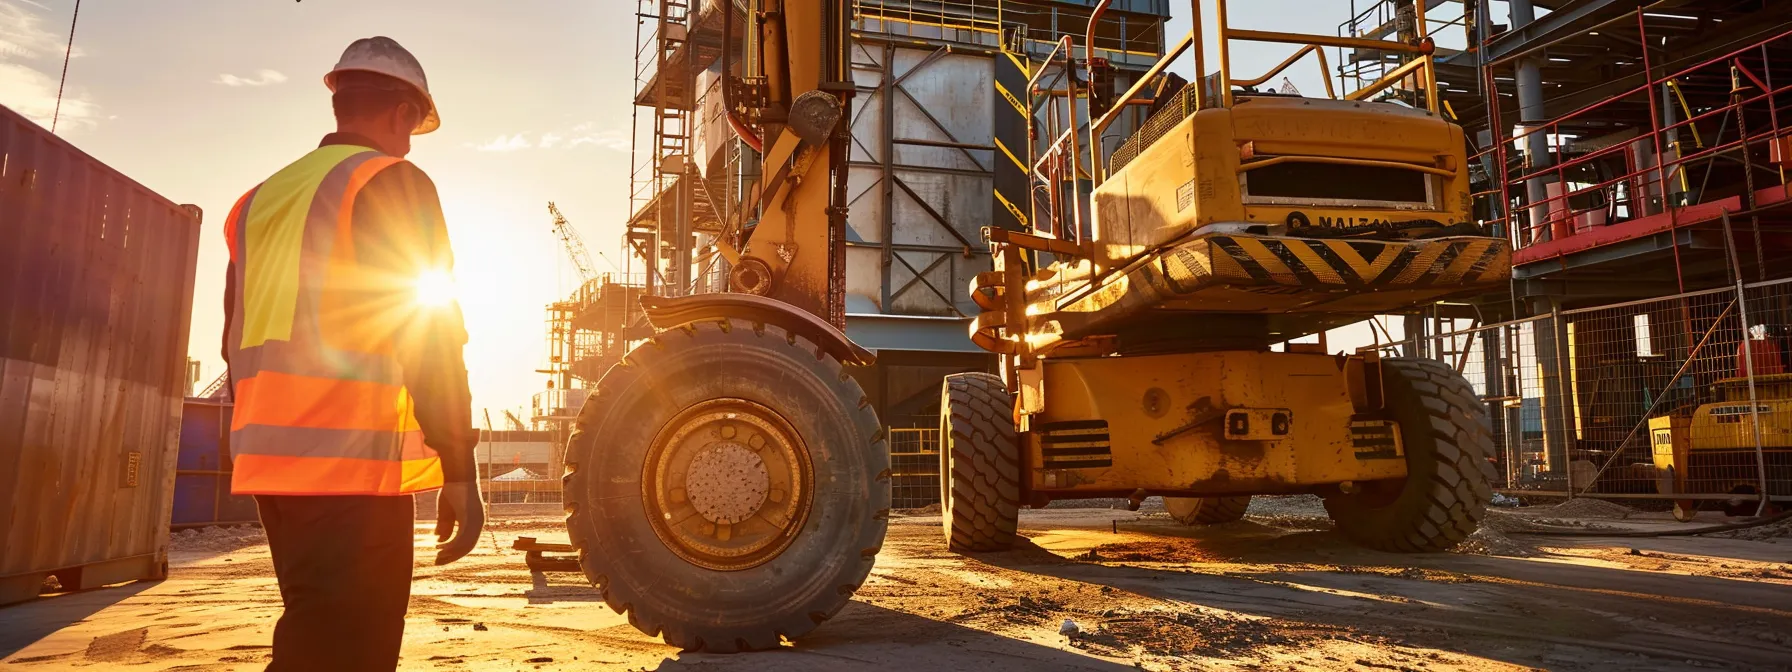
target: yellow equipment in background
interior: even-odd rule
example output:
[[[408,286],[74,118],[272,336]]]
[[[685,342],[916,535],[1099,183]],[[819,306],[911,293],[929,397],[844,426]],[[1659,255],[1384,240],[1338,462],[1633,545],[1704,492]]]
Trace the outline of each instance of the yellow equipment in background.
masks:
[[[1032,203],[1031,230],[991,229],[995,268],[971,283],[979,307],[972,340],[1002,357],[1002,373],[949,376],[942,393],[942,482],[945,535],[954,550],[997,550],[1012,544],[1019,507],[1068,498],[1165,496],[1172,515],[1187,523],[1237,520],[1251,494],[1319,493],[1343,534],[1370,547],[1400,551],[1441,551],[1473,532],[1490,497],[1492,440],[1485,405],[1467,381],[1441,361],[1327,354],[1311,345],[1270,346],[1380,314],[1412,311],[1438,300],[1503,285],[1510,275],[1510,246],[1472,223],[1463,132],[1437,112],[1431,41],[1420,32],[1401,42],[1242,30],[1226,25],[1226,0],[1218,0],[1219,73],[1173,92],[1157,77],[1185,50],[1202,73],[1202,22],[1120,98],[1104,101],[1099,61],[1082,78],[1069,37],[1044,63],[1027,64],[1027,90],[1002,92],[1037,131],[1043,109],[1045,144],[1027,155],[1028,190],[999,198]],[[1408,59],[1382,79],[1339,100],[1253,91],[1302,56],[1327,47],[1376,49]],[[1232,40],[1301,45],[1295,55],[1262,78],[1233,79],[1227,63]],[[1102,135],[1135,104],[1151,105],[1149,118],[1104,162]],[[1084,98],[1092,116],[1086,125],[1077,119]]]
[[[1711,389],[1717,400],[1699,405],[1689,413],[1672,413],[1650,418],[1651,449],[1657,492],[1663,495],[1758,494],[1761,480],[1758,471],[1756,426],[1760,427],[1758,444],[1762,447],[1770,496],[1792,494],[1792,374],[1756,375],[1752,405],[1746,376],[1716,380]],[[1688,522],[1696,514],[1698,499],[1675,499],[1674,514],[1677,519]],[[1735,500],[1726,502],[1725,511],[1727,515],[1748,515],[1758,510],[1755,501]]]

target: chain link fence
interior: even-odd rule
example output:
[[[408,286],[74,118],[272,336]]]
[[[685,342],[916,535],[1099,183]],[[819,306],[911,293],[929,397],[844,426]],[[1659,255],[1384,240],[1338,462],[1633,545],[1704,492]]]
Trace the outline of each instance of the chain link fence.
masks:
[[[1467,378],[1488,404],[1497,446],[1497,485],[1510,492],[1615,498],[1672,499],[1692,510],[1716,499],[1732,512],[1753,511],[1763,490],[1776,500],[1792,500],[1792,376],[1785,363],[1792,340],[1792,280],[1780,280],[1553,313],[1527,319],[1436,334],[1376,348],[1389,355],[1424,356],[1448,362]]]
[[[921,508],[940,502],[940,430],[936,428],[889,428],[889,444],[892,479],[892,507],[899,509]]]

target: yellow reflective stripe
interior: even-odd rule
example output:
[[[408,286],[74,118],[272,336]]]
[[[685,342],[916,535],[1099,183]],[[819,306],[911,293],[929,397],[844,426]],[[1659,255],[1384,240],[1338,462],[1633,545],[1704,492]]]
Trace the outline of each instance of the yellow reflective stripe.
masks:
[[[1024,173],[1031,173],[1026,164],[1019,159],[1011,150],[1010,151],[998,137],[994,142],[995,146]]]
[[[1013,52],[1003,51],[1002,54],[1007,57],[1022,74],[1030,77],[1030,69],[1028,65],[1019,58]]]
[[[1026,108],[1015,95],[1010,92],[998,82],[996,85],[997,92],[1011,104],[1016,112],[1023,116],[1027,116]]]
[[[1020,209],[1001,194],[999,190],[994,190],[993,193],[996,198],[1016,219],[1019,224],[1030,229],[1030,224],[1028,218]]]
[[[326,174],[340,162],[370,149],[352,145],[328,145],[317,149],[280,171],[263,183],[252,202],[245,229],[243,245],[244,286],[238,289],[243,297],[242,338],[239,347],[255,347],[269,340],[290,340],[299,291],[299,276],[306,224],[316,190]]]

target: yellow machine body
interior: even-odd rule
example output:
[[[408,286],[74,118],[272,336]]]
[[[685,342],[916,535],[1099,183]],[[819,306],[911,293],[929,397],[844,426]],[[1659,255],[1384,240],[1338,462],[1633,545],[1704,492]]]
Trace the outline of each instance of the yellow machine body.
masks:
[[[1093,192],[1096,263],[1116,267],[1205,226],[1220,223],[1281,227],[1296,213],[1309,225],[1339,228],[1426,218],[1445,223],[1467,221],[1470,203],[1462,129],[1429,112],[1391,104],[1299,98],[1255,97],[1241,99],[1233,108],[1205,108],[1187,117],[1112,173]],[[1293,195],[1302,185],[1277,184],[1273,193],[1260,193],[1273,172],[1278,177],[1309,175],[1360,184],[1307,184],[1313,193],[1351,196]],[[1372,183],[1379,177],[1411,182],[1404,191]],[[1362,195],[1380,190],[1398,198],[1378,198]]]
[[[1711,386],[1717,400],[1697,406],[1690,414],[1680,413],[1652,417],[1649,421],[1652,461],[1658,475],[1658,491],[1667,494],[1722,494],[1759,485],[1759,465],[1766,463],[1770,491],[1777,495],[1792,487],[1792,373],[1756,376],[1752,409],[1747,378],[1738,377],[1719,380]],[[1756,454],[1756,427],[1763,454],[1758,462]]]
[[[1372,358],[1270,351],[1274,345],[1380,315],[1412,311],[1443,299],[1503,288],[1510,278],[1511,244],[1474,223],[1463,131],[1429,106],[1364,100],[1399,80],[1398,76],[1340,99],[1257,93],[1222,66],[1217,80],[1240,90],[1219,96],[1211,84],[1193,83],[1149,101],[1151,114],[1109,154],[1099,136],[1142,89],[1138,84],[1089,126],[1089,165],[1066,158],[1063,140],[1031,156],[1034,227],[1029,231],[992,230],[995,269],[973,280],[972,295],[983,310],[973,327],[973,341],[1002,355],[1026,457],[1027,487],[1036,499],[1145,494],[1203,496],[1305,492],[1350,493],[1353,483],[1404,479],[1408,465],[1380,391],[1379,364]],[[1325,46],[1381,47],[1415,54],[1404,73],[1428,73],[1430,46],[1232,30],[1221,8],[1221,42],[1246,34],[1263,41]],[[1086,222],[1069,186],[1086,171],[1091,185]],[[1234,420],[1259,431],[1262,424],[1286,423],[1287,434],[1230,433]],[[1200,63],[1202,26],[1183,45]]]
[[[1371,395],[1363,386],[1363,359],[1314,354],[1231,351],[1154,356],[1047,359],[1042,368],[1044,407],[1029,419],[1024,463],[1032,492],[1055,497],[1132,493],[1140,488],[1157,495],[1201,495],[1306,492],[1319,485],[1404,477],[1407,466],[1394,422],[1359,416]]]

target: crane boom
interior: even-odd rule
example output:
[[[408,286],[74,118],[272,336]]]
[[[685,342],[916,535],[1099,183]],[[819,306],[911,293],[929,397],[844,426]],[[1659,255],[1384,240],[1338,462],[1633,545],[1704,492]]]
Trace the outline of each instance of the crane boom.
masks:
[[[598,276],[590,254],[581,238],[553,201],[549,201],[547,207],[553,218],[553,230],[562,243],[578,271],[583,281],[590,281]]]

